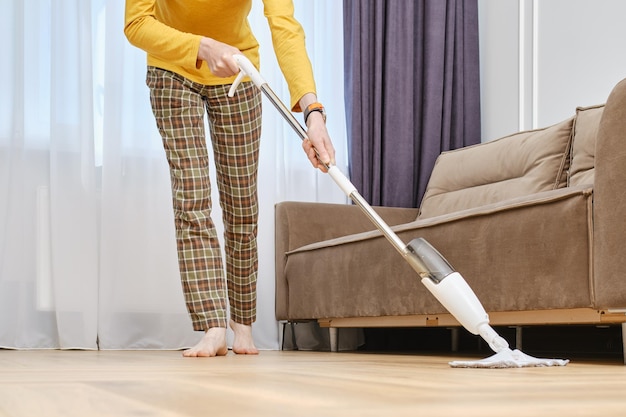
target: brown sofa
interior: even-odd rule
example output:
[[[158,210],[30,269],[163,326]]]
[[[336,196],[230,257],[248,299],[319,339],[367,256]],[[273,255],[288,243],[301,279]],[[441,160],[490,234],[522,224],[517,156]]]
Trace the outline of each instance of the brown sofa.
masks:
[[[375,207],[406,244],[415,237],[424,237],[462,274],[489,313],[492,325],[595,324],[622,324],[623,334],[626,328],[626,174],[626,79],[616,85],[604,105],[578,108],[572,117],[547,128],[517,133],[504,138],[440,154],[419,209]],[[453,326],[458,324],[423,285],[416,274],[359,209],[353,205],[294,202],[276,204],[276,318],[285,321],[317,320],[322,327]]]

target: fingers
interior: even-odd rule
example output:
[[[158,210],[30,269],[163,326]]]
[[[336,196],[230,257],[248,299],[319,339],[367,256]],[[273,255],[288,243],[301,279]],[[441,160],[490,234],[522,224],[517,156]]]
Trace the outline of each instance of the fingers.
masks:
[[[203,37],[201,40],[198,55],[198,60],[201,65],[201,61],[205,61],[213,74],[219,77],[229,77],[235,75],[240,71],[237,63],[233,56],[242,52],[239,49],[224,43],[215,40],[211,38]]]
[[[308,138],[304,140],[303,139],[302,146],[304,151],[307,157],[311,163],[315,168],[320,168],[321,165],[314,148],[310,140]]]
[[[335,150],[332,143],[329,138],[328,139],[325,143],[325,149],[327,152],[328,156],[328,160],[331,166],[336,164],[335,155]]]
[[[239,72],[239,67],[236,61],[233,56],[240,51],[233,48],[233,50],[229,50],[225,52],[217,59],[212,63],[211,72],[215,75],[221,77],[229,77],[235,75]]]
[[[241,53],[237,48],[236,52],[235,52],[224,57],[224,61],[228,67],[231,73],[228,75],[234,75],[238,74],[240,70],[239,66],[237,62],[234,58],[234,55],[238,54],[242,54]]]
[[[312,141],[307,138],[302,142],[302,146],[308,159],[315,168],[319,169],[323,172],[327,172],[329,170],[327,168],[335,164],[334,149],[330,143],[330,152],[328,151],[328,147],[322,146],[318,147],[313,145]]]
[[[335,164],[335,151],[324,121],[321,117],[316,118],[309,118],[307,134],[308,138],[304,140],[302,144],[304,151],[314,167],[326,172],[328,167]]]

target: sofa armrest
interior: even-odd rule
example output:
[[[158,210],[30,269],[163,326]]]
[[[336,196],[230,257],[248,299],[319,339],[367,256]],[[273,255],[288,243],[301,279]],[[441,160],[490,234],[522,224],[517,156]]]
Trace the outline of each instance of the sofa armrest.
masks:
[[[594,294],[597,306],[608,308],[622,308],[626,307],[621,300],[626,292],[626,280],[624,276],[626,269],[626,258],[624,254],[624,243],[626,236],[626,78],[616,85],[609,96],[599,125],[596,145],[594,191]]]
[[[288,319],[288,285],[284,276],[284,270],[287,252],[305,245],[334,238],[376,229],[373,223],[357,206],[345,204],[338,204],[303,202],[282,202],[275,205],[275,236],[276,312],[276,319],[281,320]],[[374,207],[375,211],[391,226],[410,222],[416,219],[418,212],[418,208]]]

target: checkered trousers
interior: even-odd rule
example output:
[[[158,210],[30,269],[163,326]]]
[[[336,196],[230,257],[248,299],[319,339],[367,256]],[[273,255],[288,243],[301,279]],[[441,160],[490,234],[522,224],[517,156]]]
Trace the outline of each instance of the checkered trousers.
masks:
[[[171,72],[153,67],[148,67],[147,78],[153,112],[161,135],[170,171],[179,265],[186,304],[195,330],[206,330],[211,327],[227,327],[226,299],[230,302],[230,318],[239,323],[249,325],[256,320],[256,285],[258,264],[257,239],[258,206],[257,197],[257,175],[259,144],[261,129],[261,93],[252,83],[242,83],[233,99],[227,96],[229,85],[209,86],[196,83]],[[209,161],[204,124],[205,111],[208,117],[220,202],[223,211],[226,275],[215,226],[210,216],[212,207]]]

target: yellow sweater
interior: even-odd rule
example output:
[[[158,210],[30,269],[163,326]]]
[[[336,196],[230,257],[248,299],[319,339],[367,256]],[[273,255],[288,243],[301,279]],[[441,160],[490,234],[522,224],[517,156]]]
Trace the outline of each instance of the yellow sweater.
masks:
[[[201,36],[208,37],[238,48],[259,68],[259,44],[251,31],[247,18],[252,6],[252,0],[126,0],[124,32],[130,43],[146,51],[148,64],[174,72],[193,81],[207,85],[231,84],[234,78],[220,78],[212,74],[204,61],[200,68],[195,68]],[[305,37],[303,29],[293,15],[293,0],[264,0],[264,14],[268,20],[270,26],[274,48],[278,62],[289,87],[291,99],[291,108],[295,111],[300,111],[298,100],[308,92],[316,92],[312,69],[305,47]]]

